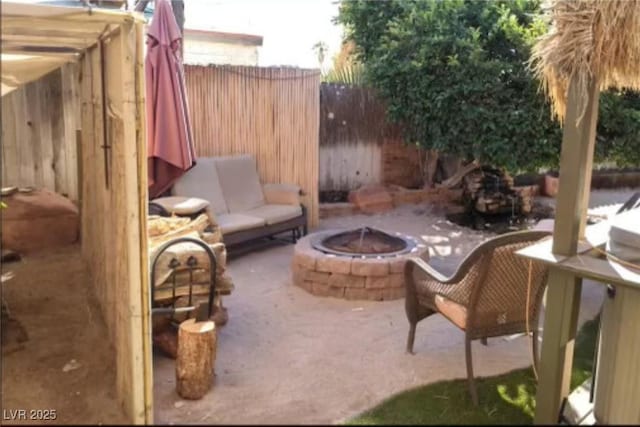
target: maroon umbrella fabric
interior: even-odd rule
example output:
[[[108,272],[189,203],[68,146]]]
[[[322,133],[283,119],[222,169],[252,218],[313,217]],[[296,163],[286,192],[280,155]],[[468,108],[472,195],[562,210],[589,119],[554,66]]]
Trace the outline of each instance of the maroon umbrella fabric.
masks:
[[[145,62],[148,165],[149,197],[153,198],[168,190],[175,181],[195,164],[195,154],[187,104],[183,66],[178,56],[179,48],[182,38],[171,6],[168,0],[157,0],[151,24],[148,31],[147,50]]]

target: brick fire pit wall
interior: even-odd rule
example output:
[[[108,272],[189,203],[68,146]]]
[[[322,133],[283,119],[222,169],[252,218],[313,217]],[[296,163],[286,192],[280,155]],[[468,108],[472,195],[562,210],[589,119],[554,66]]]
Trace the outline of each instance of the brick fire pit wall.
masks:
[[[311,239],[316,237],[317,233],[303,237],[296,243],[291,267],[293,283],[312,294],[319,296],[328,296],[353,300],[391,300],[403,298],[405,293],[403,270],[407,257],[418,256],[426,260],[428,256],[427,247],[408,235],[403,237],[414,241],[416,245],[412,252],[395,256],[384,256],[373,258],[364,258],[326,254],[313,248],[311,244]],[[335,231],[320,232],[327,235]]]

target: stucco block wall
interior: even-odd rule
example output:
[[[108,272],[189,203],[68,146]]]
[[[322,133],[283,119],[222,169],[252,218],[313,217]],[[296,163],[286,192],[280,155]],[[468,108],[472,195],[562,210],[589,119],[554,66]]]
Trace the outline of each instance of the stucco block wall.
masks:
[[[199,40],[186,37],[184,47],[184,63],[192,65],[225,64],[235,65],[254,66],[258,65],[258,46],[237,44]]]

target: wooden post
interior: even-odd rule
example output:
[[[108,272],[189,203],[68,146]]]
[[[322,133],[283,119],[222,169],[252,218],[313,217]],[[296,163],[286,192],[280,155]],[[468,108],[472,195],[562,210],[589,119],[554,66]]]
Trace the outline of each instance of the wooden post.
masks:
[[[138,188],[138,228],[140,235],[139,244],[140,264],[142,280],[139,284],[141,290],[143,358],[145,380],[144,383],[145,424],[153,424],[153,370],[150,291],[149,255],[147,234],[148,202],[148,187],[146,125],[144,55],[143,57],[145,39],[143,23],[137,22],[135,26],[136,37],[135,44],[135,53],[136,129]]]
[[[120,236],[117,248],[121,248],[129,254],[128,263],[123,270],[123,292],[129,300],[129,307],[123,314],[130,317],[124,327],[128,334],[129,362],[129,371],[134,378],[130,378],[129,402],[135,423],[143,424],[148,421],[152,397],[147,392],[150,359],[150,327],[148,290],[149,286],[148,267],[148,253],[146,247],[146,208],[147,204],[146,177],[146,169],[141,170],[142,159],[146,160],[146,143],[144,139],[143,125],[140,121],[145,112],[139,110],[142,105],[140,101],[142,77],[139,73],[141,57],[139,33],[141,25],[138,21],[124,23],[120,28],[120,33],[111,43],[118,43],[106,52],[111,55],[107,64],[109,75],[107,82],[114,89],[109,100],[114,107],[109,120],[114,132],[109,132],[113,159],[120,162],[119,176],[112,178],[113,187],[112,194],[118,191],[117,198],[122,215],[120,224],[128,233],[128,237]]]
[[[212,386],[216,353],[216,334],[214,322],[210,321],[198,322],[194,319],[188,319],[180,324],[178,335],[178,353],[176,361],[176,392],[185,399],[200,399],[207,393]]]
[[[590,79],[587,94],[589,98],[585,113],[581,122],[577,125],[579,97],[584,96],[577,91],[577,81],[573,79],[569,88],[561,155],[559,190],[557,197],[557,205],[553,239],[553,254],[571,256],[576,254],[578,241],[584,232],[592,166],[599,97],[599,91],[596,79]],[[536,399],[535,424],[556,424],[558,420],[561,402],[569,393],[573,354],[574,341],[576,333],[582,280],[571,273],[561,271],[551,268],[549,275],[541,357],[541,369]]]

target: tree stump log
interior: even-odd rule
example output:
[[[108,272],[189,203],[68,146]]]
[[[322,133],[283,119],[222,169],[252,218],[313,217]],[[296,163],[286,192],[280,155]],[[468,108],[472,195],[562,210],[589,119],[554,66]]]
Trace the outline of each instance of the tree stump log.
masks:
[[[216,334],[214,322],[210,321],[198,322],[193,319],[189,319],[180,324],[178,335],[178,349],[176,363],[176,392],[185,399],[200,399],[209,391],[213,384],[214,366],[216,354]]]

